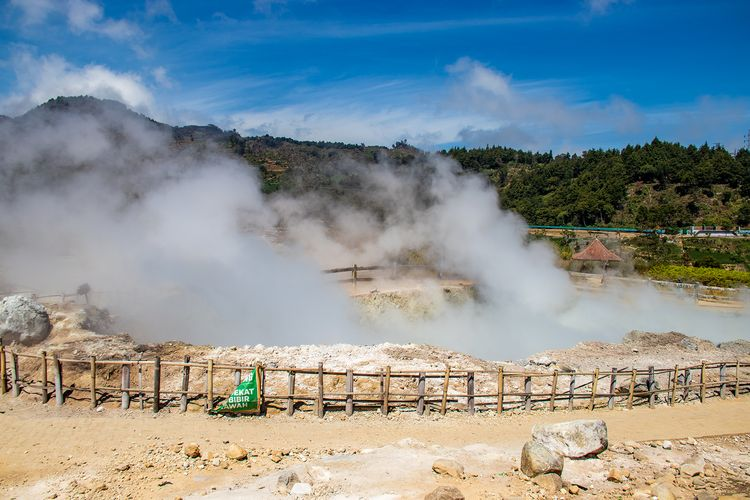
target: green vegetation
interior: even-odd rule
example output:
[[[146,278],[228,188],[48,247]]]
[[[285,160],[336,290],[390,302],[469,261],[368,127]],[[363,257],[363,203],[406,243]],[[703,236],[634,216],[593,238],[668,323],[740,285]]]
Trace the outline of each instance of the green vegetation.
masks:
[[[695,283],[695,282],[710,286],[727,287],[746,286],[750,286],[750,272],[742,271],[730,271],[722,269],[697,267],[692,267],[677,265],[665,265],[661,264],[651,268],[648,272],[649,276],[654,279],[667,281]]]
[[[629,146],[621,150],[588,150],[579,155],[526,152],[503,147],[490,147],[477,149],[453,148],[443,152],[459,162],[465,170],[485,174],[496,187],[504,207],[519,212],[530,224],[547,225],[666,227],[683,227],[693,225],[743,226],[750,224],[750,151],[741,148],[734,156],[720,146],[684,146],[654,139],[650,144]]]

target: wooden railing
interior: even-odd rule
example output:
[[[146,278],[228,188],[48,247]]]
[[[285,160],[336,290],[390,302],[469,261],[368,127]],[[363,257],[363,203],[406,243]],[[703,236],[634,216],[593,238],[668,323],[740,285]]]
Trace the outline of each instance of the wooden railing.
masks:
[[[122,408],[127,410],[135,399],[142,410],[149,405],[154,413],[166,406],[178,406],[184,413],[190,404],[200,404],[207,412],[228,395],[250,369],[256,369],[261,382],[261,396],[265,410],[279,410],[291,415],[296,411],[311,411],[321,417],[328,411],[343,411],[349,416],[356,410],[378,410],[386,415],[392,410],[413,411],[420,415],[428,411],[463,411],[473,415],[476,411],[547,410],[606,407],[669,404],[715,397],[739,396],[750,391],[750,363],[741,361],[704,362],[698,365],[640,369],[628,368],[584,372],[555,370],[550,372],[510,371],[500,367],[496,370],[468,370],[447,366],[442,370],[393,370],[388,366],[378,370],[326,369],[322,362],[313,368],[277,367],[223,363],[218,360],[193,361],[186,355],[183,360],[141,359],[102,360],[92,356],[87,359],[60,357],[54,353],[28,354],[0,345],[0,392],[18,396],[23,392],[40,396],[42,403],[47,403],[53,395],[58,406],[62,406],[68,398],[80,401],[88,399],[92,409],[105,402],[120,399]],[[66,372],[86,385],[66,384]],[[171,380],[164,379],[165,370],[171,372]],[[120,384],[112,385],[110,381],[114,377]]]

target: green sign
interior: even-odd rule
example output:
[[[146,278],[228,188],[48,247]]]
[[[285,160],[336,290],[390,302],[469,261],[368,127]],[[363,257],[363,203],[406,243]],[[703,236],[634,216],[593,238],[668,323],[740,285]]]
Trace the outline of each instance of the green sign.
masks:
[[[257,373],[260,369],[252,369],[249,374],[237,387],[225,403],[214,410],[217,413],[260,413],[261,402],[260,397],[260,388]]]

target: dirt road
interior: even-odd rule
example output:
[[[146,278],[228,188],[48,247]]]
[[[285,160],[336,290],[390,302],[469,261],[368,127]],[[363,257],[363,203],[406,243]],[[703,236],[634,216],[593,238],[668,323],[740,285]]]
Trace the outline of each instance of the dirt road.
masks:
[[[444,453],[473,446],[490,447],[511,461],[529,437],[533,424],[591,417],[604,419],[608,425],[611,444],[629,440],[642,441],[750,433],[750,397],[651,409],[584,411],[567,412],[468,416],[464,414],[418,416],[408,412],[384,417],[374,413],[360,413],[347,419],[340,414],[331,414],[322,420],[310,415],[232,418],[210,417],[200,413],[181,414],[164,412],[154,416],[147,412],[108,409],[100,412],[79,408],[59,408],[5,395],[0,400],[0,423],[3,439],[0,449],[0,496],[24,498],[49,496],[55,493],[65,496],[95,496],[103,491],[115,497],[172,497],[239,486],[290,466],[332,455],[351,455],[401,442],[418,442],[420,447]],[[186,464],[180,445],[189,442],[199,443],[204,456],[211,452],[222,458],[210,463]],[[230,442],[239,444],[255,455],[245,463],[225,461],[222,454]],[[284,460],[277,464],[269,458],[271,450],[283,451]],[[391,467],[407,468],[408,462],[393,460]],[[469,483],[466,491],[480,491]]]

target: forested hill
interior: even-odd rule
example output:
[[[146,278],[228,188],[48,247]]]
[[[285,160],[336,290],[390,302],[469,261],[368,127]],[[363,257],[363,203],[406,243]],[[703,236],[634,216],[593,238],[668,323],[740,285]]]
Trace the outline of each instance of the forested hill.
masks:
[[[532,225],[607,225],[649,227],[681,227],[697,224],[728,226],[750,225],[750,151],[741,148],[734,156],[720,146],[684,146],[654,139],[651,143],[626,147],[621,150],[588,150],[579,155],[542,153],[534,153],[502,147],[490,147],[474,149],[455,148],[442,152],[458,160],[465,170],[485,174],[498,189],[503,206],[519,213]]]

